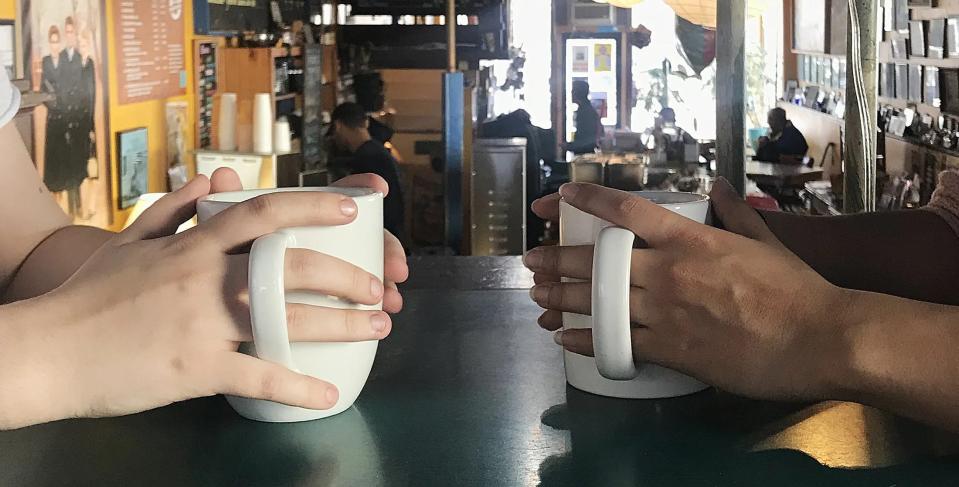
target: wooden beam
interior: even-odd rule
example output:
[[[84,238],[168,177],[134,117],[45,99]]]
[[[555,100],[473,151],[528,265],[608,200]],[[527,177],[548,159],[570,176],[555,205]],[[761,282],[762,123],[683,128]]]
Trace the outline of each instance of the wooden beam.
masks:
[[[745,95],[746,89],[745,68],[745,32],[746,0],[720,0],[717,10],[717,79],[716,83],[717,105],[717,168],[720,176],[725,177],[742,196],[745,192]]]

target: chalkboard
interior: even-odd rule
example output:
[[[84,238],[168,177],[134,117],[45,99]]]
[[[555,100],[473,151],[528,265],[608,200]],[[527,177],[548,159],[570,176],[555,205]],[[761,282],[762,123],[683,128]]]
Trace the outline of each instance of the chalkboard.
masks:
[[[447,0],[350,0],[344,3],[351,3],[353,14],[372,15],[441,15],[447,11]],[[503,0],[457,0],[457,13],[471,15],[493,6],[497,6],[503,3]]]
[[[271,25],[270,4],[268,0],[194,0],[194,9],[195,29],[197,34],[215,34],[236,33],[246,31],[262,32],[268,30]]]

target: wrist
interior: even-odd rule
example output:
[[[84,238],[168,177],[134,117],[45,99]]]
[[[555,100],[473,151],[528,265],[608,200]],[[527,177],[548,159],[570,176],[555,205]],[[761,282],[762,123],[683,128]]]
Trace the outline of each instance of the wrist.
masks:
[[[871,364],[881,352],[882,348],[875,343],[875,337],[882,334],[878,329],[882,327],[882,312],[881,303],[876,301],[880,296],[868,292],[839,288],[840,305],[836,314],[837,342],[833,355],[826,365],[826,385],[829,399],[862,402],[868,389],[867,385]]]
[[[47,298],[37,298],[0,307],[0,383],[0,430],[22,427],[67,418],[71,409],[67,400],[70,383],[70,369],[61,367],[59,357],[63,357],[65,351],[60,327],[65,326],[60,318],[59,307],[55,301]]]

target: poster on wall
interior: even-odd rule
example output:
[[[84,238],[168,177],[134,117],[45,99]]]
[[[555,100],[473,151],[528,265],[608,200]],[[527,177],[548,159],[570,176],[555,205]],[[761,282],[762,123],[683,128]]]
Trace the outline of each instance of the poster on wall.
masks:
[[[612,64],[613,48],[612,44],[596,44],[594,50],[594,63],[596,72],[608,72],[612,70]]]
[[[117,0],[112,3],[114,23],[114,35],[117,42],[115,67],[120,103],[125,104],[172,97],[185,94],[187,85],[184,10],[183,0],[157,1]]]
[[[167,133],[167,173],[169,181],[169,187],[170,191],[177,191],[188,183],[189,173],[187,166],[189,155],[187,151],[187,138],[191,129],[189,119],[187,102],[167,102],[165,109]]]
[[[118,209],[125,209],[135,205],[140,196],[147,193],[148,175],[148,133],[146,127],[117,133],[117,148],[119,163],[119,182],[120,194],[118,200]]]
[[[106,227],[112,223],[112,207],[108,128],[106,113],[107,99],[106,43],[103,0],[20,0],[18,18],[22,20],[21,34],[22,58],[25,76],[34,92],[45,92],[51,99],[34,111],[34,161],[45,184],[62,208],[79,224]]]
[[[572,67],[572,72],[577,73],[585,73],[589,72],[589,51],[587,46],[573,46],[572,50],[573,54]]]
[[[197,40],[195,44],[195,52],[197,107],[196,143],[198,148],[204,149],[212,147],[214,102],[217,89],[217,41],[205,40]]]

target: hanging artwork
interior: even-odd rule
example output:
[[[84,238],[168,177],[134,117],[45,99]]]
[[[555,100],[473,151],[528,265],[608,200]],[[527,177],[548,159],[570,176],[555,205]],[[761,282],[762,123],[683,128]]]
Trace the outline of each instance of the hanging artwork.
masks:
[[[594,64],[596,72],[608,72],[612,70],[613,44],[596,44],[594,48]]]
[[[33,91],[45,93],[49,100],[35,110],[34,161],[45,184],[65,211],[79,224],[106,227],[112,223],[112,215],[108,128],[106,113],[107,100],[106,41],[104,30],[105,9],[103,0],[20,0],[17,18],[21,23],[23,71]]]
[[[187,102],[167,102],[166,106],[167,148],[167,172],[170,191],[177,191],[188,183],[189,173],[187,166],[189,155],[186,147],[191,125],[189,121]]]
[[[140,196],[147,193],[148,175],[148,133],[146,127],[117,133],[117,149],[119,161],[119,180],[120,196],[118,202],[119,209],[125,209],[135,205]]]
[[[573,46],[572,51],[573,55],[572,66],[572,72],[577,73],[585,73],[589,72],[589,51],[587,46]]]

